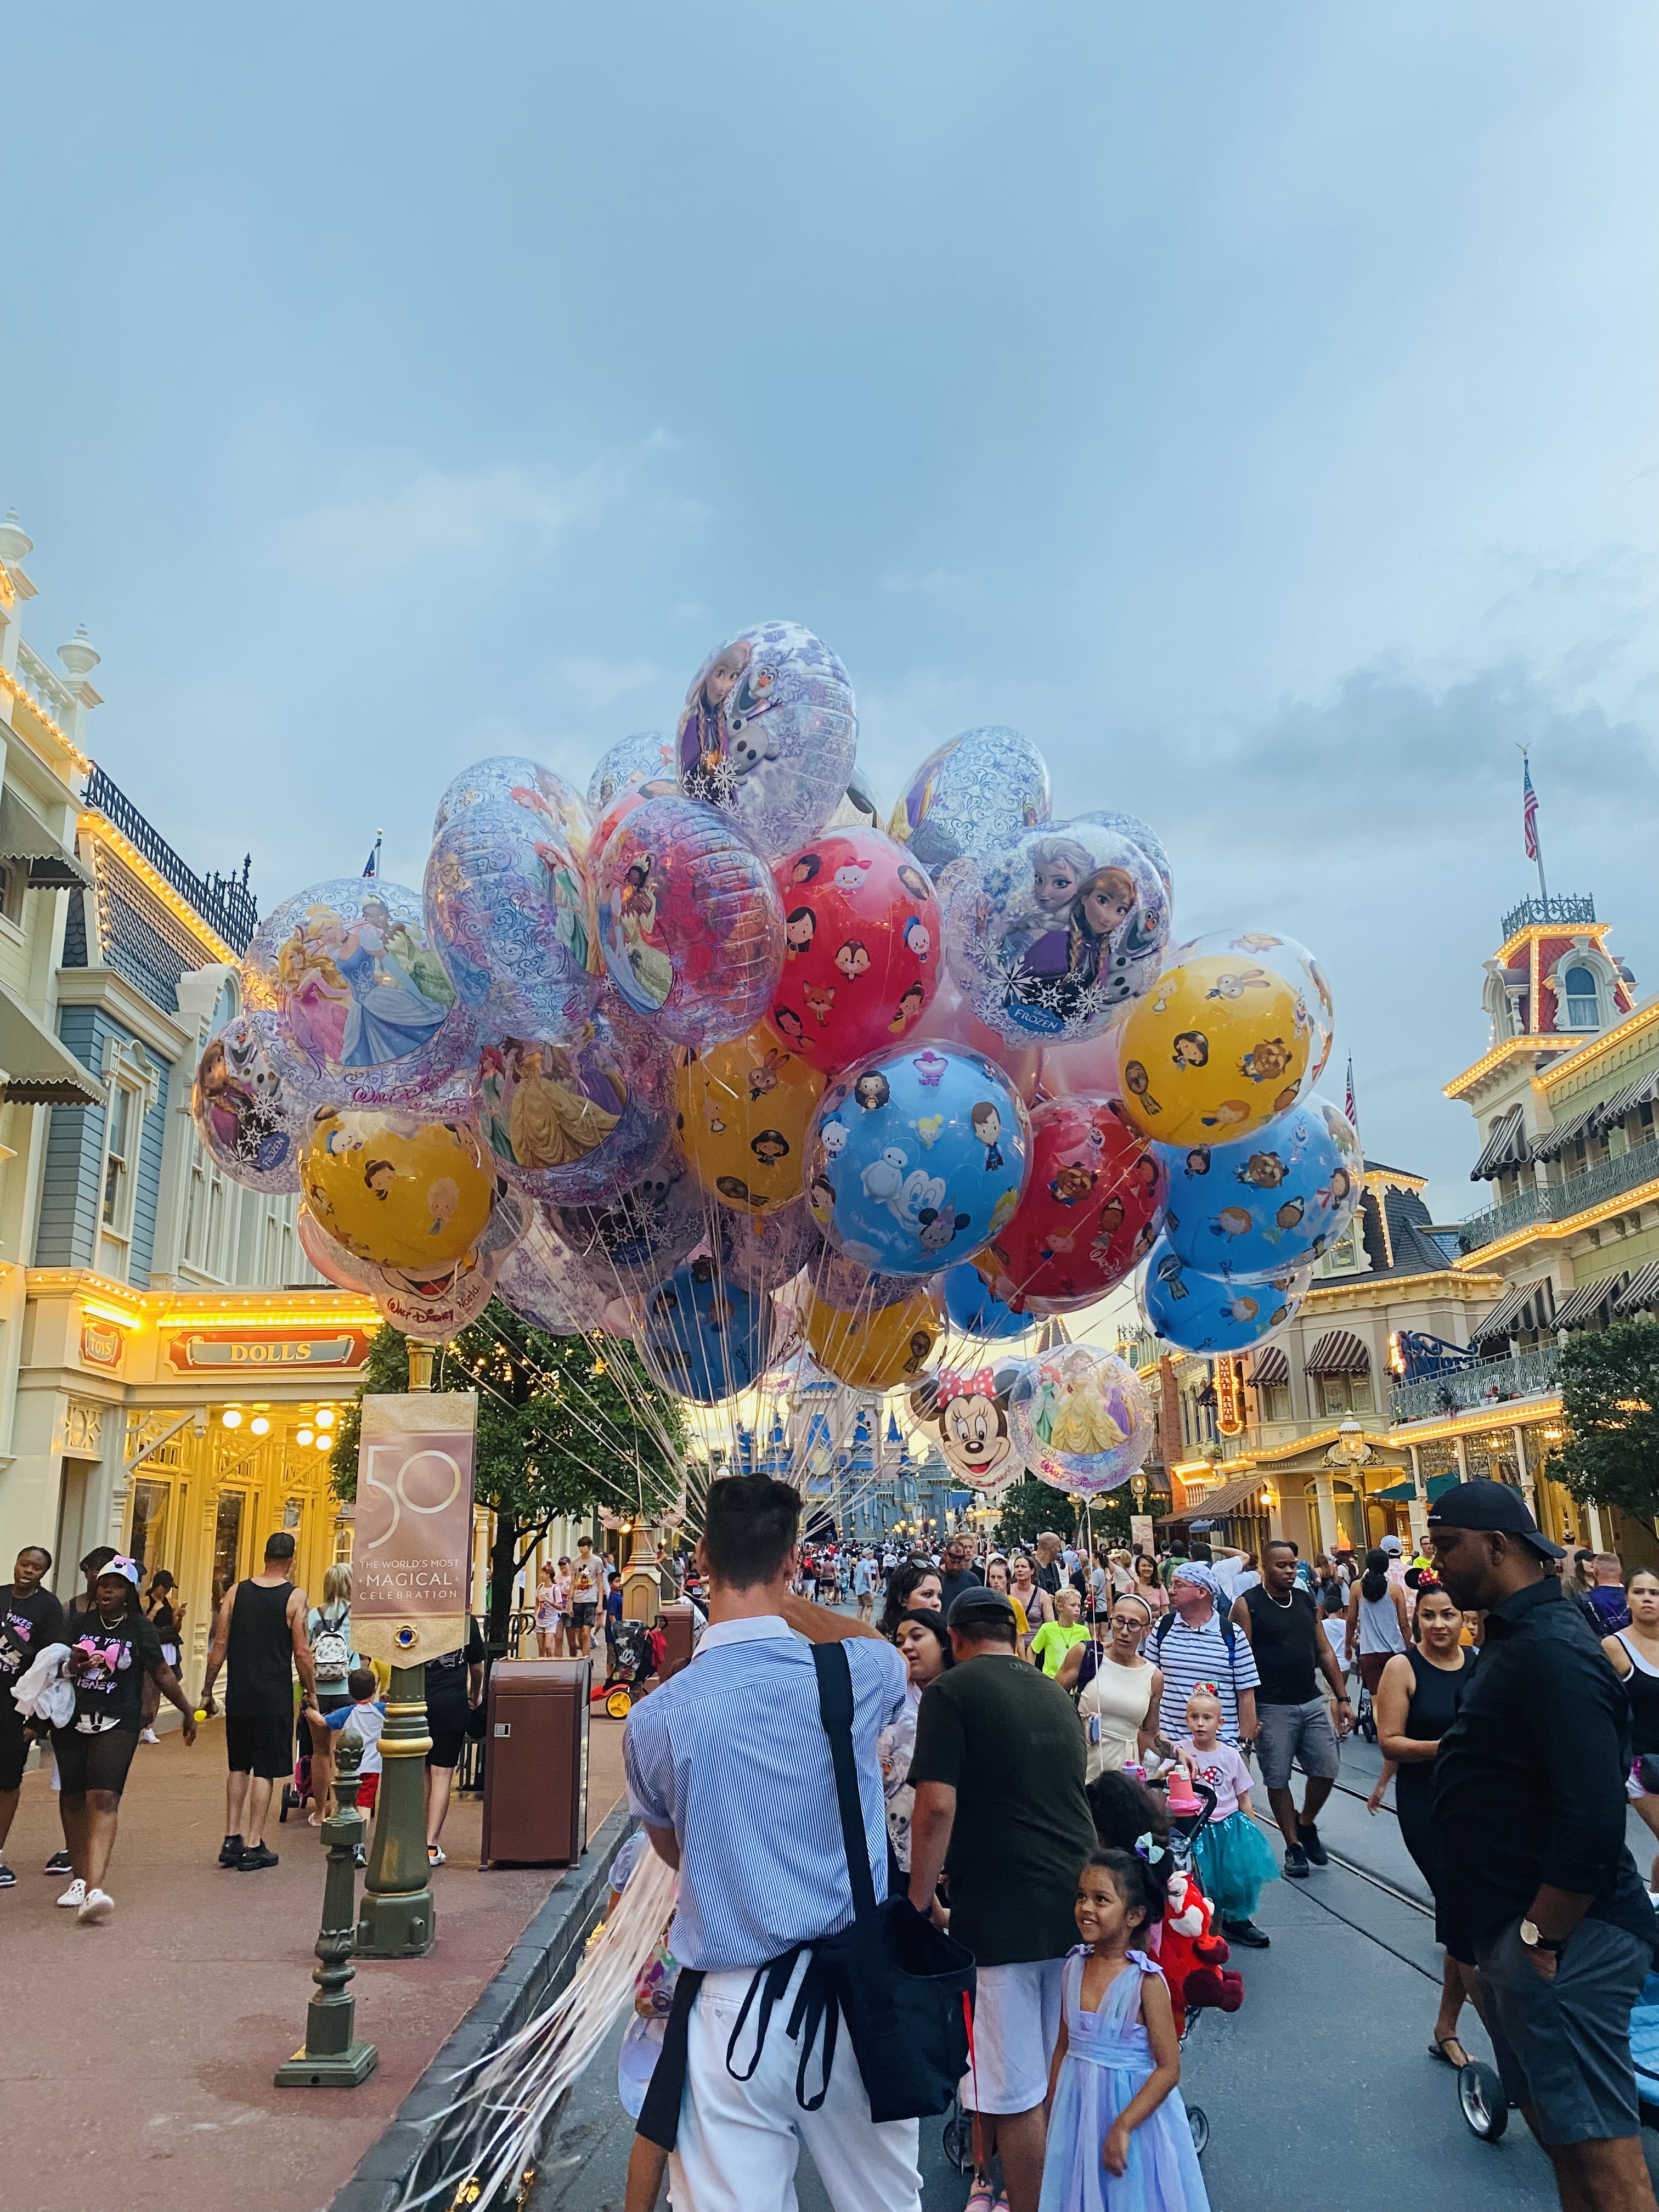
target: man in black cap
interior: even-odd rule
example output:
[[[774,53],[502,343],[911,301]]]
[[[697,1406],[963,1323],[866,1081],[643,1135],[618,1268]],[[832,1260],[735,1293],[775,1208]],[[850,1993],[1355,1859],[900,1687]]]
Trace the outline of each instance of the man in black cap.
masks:
[[[1036,2212],[1042,2184],[1048,2069],[1060,2025],[1062,1962],[1076,1938],[1073,1909],[1079,1875],[1096,1838],[1085,1789],[1085,1751],[1076,1711],[1068,1694],[1018,1656],[1017,1616],[1006,1594],[975,1586],[956,1597],[947,1620],[956,1664],[923,1692],[908,1778],[915,1790],[911,1836],[911,1902],[930,1911],[941,1871],[947,1877],[951,1934],[974,1953],[978,1966],[972,2068],[959,2090],[963,2106],[980,2114],[979,2150],[988,2169],[994,2150],[1000,2155],[1011,2212]]]
[[[1427,1523],[1437,1575],[1458,1607],[1486,1613],[1480,1664],[1435,1759],[1432,1832],[1438,1931],[1450,1954],[1477,1966],[1503,2082],[1551,2160],[1566,2212],[1655,2212],[1655,2199],[1640,2142],[1640,2117],[1629,2043],[1629,2016],[1659,1945],[1659,1926],[1623,1837],[1632,1739],[1626,1698],[1595,1637],[1550,1565],[1564,1553],[1540,1533],[1518,1491],[1495,1480],[1459,1484],[1430,1509]]]

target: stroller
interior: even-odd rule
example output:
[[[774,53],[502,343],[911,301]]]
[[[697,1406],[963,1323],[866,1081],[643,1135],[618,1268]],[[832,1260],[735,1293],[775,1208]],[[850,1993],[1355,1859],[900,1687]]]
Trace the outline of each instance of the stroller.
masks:
[[[612,1718],[625,1719],[642,1684],[654,1669],[654,1662],[650,1632],[642,1621],[624,1620],[616,1625],[610,1641],[611,1660],[605,1682],[596,1696],[603,1699],[605,1711]]]

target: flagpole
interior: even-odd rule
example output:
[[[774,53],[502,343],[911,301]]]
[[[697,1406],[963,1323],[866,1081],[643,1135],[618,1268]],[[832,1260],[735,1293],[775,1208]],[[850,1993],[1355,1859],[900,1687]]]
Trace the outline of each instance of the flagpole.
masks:
[[[1541,836],[1538,830],[1536,799],[1534,792],[1532,812],[1531,833],[1540,889],[1540,896],[1544,902],[1547,915],[1548,896],[1541,847]],[[1528,749],[1524,745],[1520,747],[1523,757],[1523,773],[1529,785],[1529,769]]]

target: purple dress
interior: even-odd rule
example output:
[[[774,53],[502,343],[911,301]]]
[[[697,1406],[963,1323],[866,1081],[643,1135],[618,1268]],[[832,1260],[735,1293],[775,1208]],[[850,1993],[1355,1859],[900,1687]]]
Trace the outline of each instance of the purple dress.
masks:
[[[1110,1984],[1099,2012],[1081,2009],[1080,1994],[1086,1947],[1079,1946],[1066,1958],[1061,1994],[1069,2046],[1059,2074],[1048,2130],[1039,2212],[1208,2212],[1208,2201],[1186,2112],[1177,2087],[1132,2136],[1126,2172],[1120,2178],[1110,2174],[1102,2160],[1103,2148],[1112,2124],[1155,2069],[1139,2008],[1142,1978],[1159,1974],[1159,1968],[1140,1951],[1128,1952],[1129,1966]]]

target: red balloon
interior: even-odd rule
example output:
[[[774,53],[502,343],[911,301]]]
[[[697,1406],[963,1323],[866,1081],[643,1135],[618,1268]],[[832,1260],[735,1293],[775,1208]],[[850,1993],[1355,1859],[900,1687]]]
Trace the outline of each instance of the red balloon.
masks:
[[[939,985],[942,965],[940,911],[928,874],[891,839],[873,829],[829,831],[773,868],[786,915],[784,969],[769,1018],[791,1046],[812,1065],[830,1072],[915,1036]]]
[[[1167,1200],[1167,1170],[1141,1136],[1122,1117],[1120,1099],[1104,1094],[1048,1100],[1033,1110],[1030,1125],[1031,1175],[1022,1203],[995,1240],[974,1261],[996,1296],[1017,1312],[1063,1313],[1091,1304],[1126,1277],[1155,1241]]]

